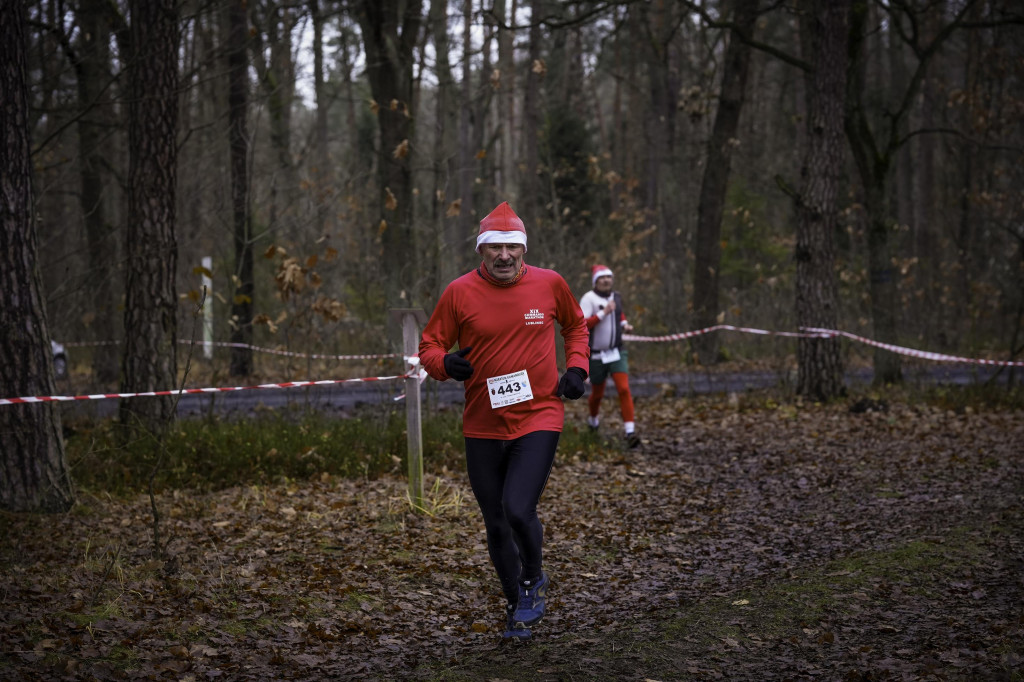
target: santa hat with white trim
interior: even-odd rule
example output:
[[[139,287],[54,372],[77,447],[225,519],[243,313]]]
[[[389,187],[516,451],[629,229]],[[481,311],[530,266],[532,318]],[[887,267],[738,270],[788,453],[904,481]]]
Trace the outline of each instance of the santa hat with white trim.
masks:
[[[597,264],[592,267],[592,286],[595,285],[598,278],[604,276],[613,276],[613,272],[608,266],[601,264]]]
[[[526,252],[527,240],[524,223],[515,213],[507,202],[502,202],[480,222],[480,230],[476,244],[476,251],[479,252],[482,245],[491,243],[506,244],[522,244]]]

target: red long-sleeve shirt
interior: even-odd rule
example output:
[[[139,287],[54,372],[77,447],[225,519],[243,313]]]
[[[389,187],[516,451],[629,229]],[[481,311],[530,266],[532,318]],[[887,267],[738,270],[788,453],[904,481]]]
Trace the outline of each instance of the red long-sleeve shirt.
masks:
[[[581,310],[565,280],[554,271],[528,266],[520,279],[512,286],[498,286],[475,270],[456,279],[445,289],[423,332],[419,348],[420,361],[430,376],[441,381],[449,378],[444,368],[443,357],[457,341],[460,348],[472,347],[466,358],[474,368],[473,376],[465,382],[464,436],[508,440],[539,430],[562,431],[565,408],[556,393],[559,376],[556,362],[555,321],[561,326],[567,367],[577,367],[587,372],[589,360],[588,333]],[[486,379],[526,369],[534,396],[532,400],[492,409]]]

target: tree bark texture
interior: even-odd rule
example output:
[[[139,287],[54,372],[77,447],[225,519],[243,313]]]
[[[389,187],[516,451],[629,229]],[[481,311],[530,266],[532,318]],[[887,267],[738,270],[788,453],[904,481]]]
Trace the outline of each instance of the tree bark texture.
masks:
[[[850,0],[816,0],[801,29],[809,33],[809,62],[815,66],[808,78],[807,150],[802,170],[802,186],[797,204],[796,283],[796,315],[799,327],[837,328],[838,310],[834,239],[838,221],[838,205],[845,150],[843,127],[846,86],[848,25]],[[826,400],[839,396],[843,391],[843,371],[838,339],[800,338],[798,342],[798,394],[817,400]]]
[[[458,149],[457,157],[458,169],[457,181],[460,200],[460,212],[458,218],[458,234],[465,236],[471,236],[476,219],[474,208],[474,182],[476,177],[474,155],[471,140],[473,123],[472,52],[473,0],[463,0],[462,71],[462,80],[460,85],[461,99],[459,110]],[[454,257],[462,262],[464,257],[456,251]]]
[[[659,255],[664,294],[660,301],[660,316],[671,326],[681,324],[685,308],[684,279],[686,269],[684,223],[680,210],[681,202],[678,173],[676,116],[677,110],[678,76],[673,69],[671,40],[681,20],[669,3],[642,3],[630,7],[630,20],[641,41],[649,88],[643,123],[647,176],[644,204],[649,226],[657,227],[650,238],[650,250]]]
[[[116,321],[119,296],[115,295],[114,279],[119,250],[118,235],[109,218],[109,186],[105,184],[105,168],[111,166],[109,148],[110,126],[105,107],[100,102],[111,78],[110,31],[100,0],[83,0],[79,13],[82,25],[75,62],[79,108],[82,114],[78,122],[79,148],[79,169],[81,184],[79,202],[84,220],[87,243],[89,275],[87,282],[94,305],[95,318],[92,327],[99,334],[120,338]],[[92,370],[98,381],[104,385],[114,382],[118,374],[117,354],[108,347],[100,346],[93,351]]]
[[[251,34],[254,39],[252,54],[266,101],[270,141],[278,166],[272,180],[269,217],[271,235],[279,234],[291,237],[297,234],[301,218],[298,204],[300,185],[297,168],[292,156],[292,110],[295,91],[295,67],[292,54],[292,31],[296,22],[291,5],[275,0],[264,0],[260,2],[247,3],[254,11],[252,15],[257,29]],[[264,36],[269,46],[269,58],[265,57]]]
[[[498,28],[498,64],[500,76],[497,113],[500,132],[501,149],[497,190],[500,198],[510,201],[513,206],[518,206],[520,196],[517,185],[517,175],[515,171],[516,159],[513,140],[516,123],[515,116],[515,69],[513,49],[513,32],[505,26],[516,24],[514,17],[516,6],[515,0],[494,0],[494,13],[501,24]]]
[[[736,137],[744,101],[750,61],[751,48],[747,42],[736,35],[730,35],[725,55],[721,89],[711,137],[707,147],[707,160],[702,181],[698,207],[695,253],[693,303],[695,328],[704,328],[715,324],[719,311],[719,276],[721,265],[721,231],[731,169],[733,141]],[[749,40],[752,36],[757,18],[758,0],[737,0],[733,17],[734,28]],[[701,364],[712,364],[717,360],[718,335],[706,335],[696,338],[695,344]]]
[[[869,281],[870,302],[875,339],[881,342],[896,343],[896,313],[898,302],[890,236],[895,230],[895,223],[890,216],[890,205],[888,188],[892,165],[891,148],[880,149],[873,135],[863,101],[866,91],[866,80],[863,50],[867,15],[865,2],[853,5],[850,15],[849,52],[846,109],[844,120],[845,131],[864,192],[864,206],[868,221]],[[874,383],[879,384],[898,382],[901,378],[901,356],[877,347],[874,352]]]
[[[132,52],[128,65],[129,188],[126,234],[125,336],[121,392],[141,392],[176,388],[177,300],[175,284],[177,253],[175,231],[178,95],[177,53],[179,34],[176,0],[135,0],[131,5]],[[123,398],[119,409],[122,424],[158,433],[171,421],[174,400],[170,397]]]
[[[448,216],[448,204],[458,198],[458,186],[456,181],[458,145],[456,138],[458,131],[458,106],[455,95],[456,87],[449,55],[451,44],[448,33],[448,4],[446,0],[431,0],[429,21],[437,58],[436,68],[438,81],[437,91],[436,126],[433,166],[434,170],[434,191],[431,203],[433,210],[432,220],[437,227],[438,239],[435,270],[437,275],[433,288],[437,300],[446,285],[462,273],[458,266],[462,260],[455,256],[464,245],[458,232],[459,216]]]
[[[246,46],[248,32],[244,0],[230,0],[227,10],[228,118],[232,215],[234,240],[234,273],[237,278],[231,306],[232,321],[231,342],[242,346],[232,346],[229,374],[236,377],[249,376],[253,371],[253,350],[247,346],[252,344],[253,335],[252,322],[253,317],[254,273],[253,251],[249,194],[249,138],[246,121],[248,104],[248,64]],[[204,305],[213,305],[213,300],[207,300]]]
[[[25,8],[21,0],[0,0],[0,131],[0,305],[0,391],[7,397],[53,395],[55,385],[41,277],[38,265],[38,247],[33,215],[26,65]],[[72,506],[74,498],[65,456],[60,413],[56,402],[45,402],[0,406],[0,509],[19,512],[64,512]]]
[[[408,149],[412,134],[413,83],[412,79],[413,53],[422,19],[422,0],[364,0],[360,5],[359,17],[366,56],[366,71],[372,94],[377,104],[377,119],[380,133],[378,197],[383,273],[387,281],[389,304],[415,302],[418,292],[412,291],[417,278],[414,266],[418,262],[415,235],[411,222],[413,193],[411,168]]]
[[[522,113],[522,158],[520,183],[521,198],[519,211],[527,226],[537,224],[538,217],[542,214],[542,187],[538,173],[540,165],[541,103],[541,88],[543,73],[541,58],[542,52],[542,36],[540,26],[543,9],[541,0],[530,0],[530,27],[528,31],[528,67],[525,78]]]
[[[310,174],[312,179],[314,200],[317,216],[317,227],[321,233],[336,236],[337,221],[335,208],[337,201],[337,182],[331,161],[328,117],[332,97],[329,92],[324,60],[324,27],[327,21],[321,9],[319,0],[310,0],[309,5],[314,34],[313,42],[314,80],[314,92],[316,103],[316,116],[314,129],[315,145],[315,166]]]

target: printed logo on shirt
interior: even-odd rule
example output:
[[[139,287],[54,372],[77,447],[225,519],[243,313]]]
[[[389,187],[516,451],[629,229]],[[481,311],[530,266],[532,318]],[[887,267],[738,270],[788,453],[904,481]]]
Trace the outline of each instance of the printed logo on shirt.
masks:
[[[537,325],[542,325],[544,322],[544,314],[538,309],[530,309],[528,313],[524,313],[524,317],[526,326]]]

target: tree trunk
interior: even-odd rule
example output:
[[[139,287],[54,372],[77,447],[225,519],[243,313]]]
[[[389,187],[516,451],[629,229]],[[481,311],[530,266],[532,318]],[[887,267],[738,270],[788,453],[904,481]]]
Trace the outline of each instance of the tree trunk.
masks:
[[[733,141],[736,136],[745,96],[751,49],[748,42],[735,35],[731,35],[726,49],[720,95],[711,137],[708,142],[707,157],[698,206],[693,290],[694,324],[697,329],[714,325],[718,316],[719,280],[721,261],[721,226],[730,176]],[[749,40],[752,36],[757,16],[758,0],[736,0],[733,18],[734,28]],[[694,340],[700,362],[706,365],[717,361],[718,335],[703,335]]]
[[[844,166],[843,117],[846,85],[848,25],[850,0],[815,0],[812,11],[806,14],[801,29],[807,31],[810,51],[804,58],[815,67],[808,79],[808,146],[802,170],[802,188],[796,207],[798,221],[795,259],[797,265],[796,314],[799,327],[837,328],[838,298],[835,271],[834,235],[837,229],[839,188]],[[798,393],[814,400],[828,400],[843,394],[843,372],[838,339],[800,338],[798,342]]]
[[[350,42],[352,52],[359,53],[358,41],[350,27],[343,25],[340,29],[338,56],[336,68],[340,72],[341,81],[341,97],[343,104],[345,133],[340,152],[342,157],[358,160],[353,167],[340,168],[339,193],[344,186],[346,197],[351,195],[358,176],[360,185],[364,183],[363,176],[369,173],[367,156],[360,153],[360,134],[356,106],[357,96],[353,76],[356,67],[355,62],[359,55],[353,57],[350,53]],[[369,230],[353,228],[348,221],[339,221],[339,243],[355,257],[354,261],[364,258],[371,253],[372,234]]]
[[[915,260],[911,267],[914,286],[909,294],[911,302],[927,310],[935,310],[939,304],[933,292],[939,255],[938,247],[945,233],[944,212],[939,210],[944,200],[937,196],[936,187],[939,180],[938,169],[944,166],[938,160],[941,138],[933,134],[918,135],[910,146],[915,152],[914,220],[911,227],[914,240],[911,254]],[[918,106],[921,129],[932,130],[941,126],[944,98],[941,93],[942,85],[941,81],[952,69],[943,69],[941,63],[928,65],[922,84]],[[936,333],[945,336],[942,332],[944,320],[942,315],[926,315],[919,319],[921,326],[918,330],[920,338],[934,338]],[[928,42],[934,40],[937,32],[937,14],[927,14],[921,26]]]
[[[463,5],[462,68],[461,98],[459,116],[458,145],[458,185],[460,201],[460,213],[458,217],[458,233],[466,237],[472,233],[475,221],[474,192],[476,162],[472,145],[473,114],[472,93],[472,56],[473,0],[464,0]],[[459,252],[453,254],[459,264],[467,259]]]
[[[874,334],[875,339],[881,342],[895,343],[897,339],[896,316],[898,305],[896,279],[897,271],[893,264],[893,251],[890,236],[897,227],[888,212],[888,173],[886,168],[884,173],[872,177],[872,185],[866,188],[865,205],[868,215],[869,287]],[[879,384],[895,383],[901,380],[901,359],[899,355],[876,347],[874,353],[874,383]]]
[[[498,166],[499,172],[497,186],[501,198],[509,201],[514,205],[519,205],[515,168],[516,159],[513,137],[515,126],[515,69],[513,47],[513,32],[505,26],[515,24],[515,0],[510,0],[511,8],[506,12],[506,0],[495,0],[493,12],[500,23],[498,30],[498,67],[500,75],[497,112],[500,129],[501,152]]]
[[[0,129],[0,312],[0,391],[6,397],[53,395],[55,383],[38,257],[37,237],[33,219],[33,209],[26,67],[25,5],[19,0],[0,0]],[[3,435],[3,446],[0,450],[0,509],[17,512],[65,512],[75,503],[64,448],[60,413],[56,402],[43,402],[0,406],[0,431]]]
[[[390,305],[408,305],[417,301],[420,292],[414,290],[418,249],[411,221],[413,192],[409,149],[412,133],[413,83],[412,79],[413,53],[422,20],[422,0],[363,0],[360,4],[359,18],[366,57],[366,72],[372,94],[377,104],[377,118],[380,135],[379,162],[378,215],[381,244],[383,273],[387,283],[387,300]]]
[[[84,220],[90,273],[87,285],[91,292],[95,317],[91,325],[95,333],[119,338],[116,319],[118,300],[113,287],[114,269],[111,265],[119,262],[117,236],[109,220],[103,169],[109,165],[109,153],[107,147],[109,125],[104,108],[98,103],[111,77],[110,30],[98,0],[83,0],[78,14],[82,27],[78,45],[76,66],[79,108],[82,114],[78,122],[79,150],[79,167],[81,190],[79,203]],[[117,354],[107,346],[97,346],[92,354],[92,372],[101,385],[109,384],[118,378]]]
[[[299,180],[291,149],[291,114],[295,91],[295,66],[292,59],[292,33],[295,21],[290,5],[276,0],[265,0],[261,3],[247,3],[253,10],[255,29],[252,33],[252,55],[266,103],[270,142],[276,161],[276,172],[272,174],[268,212],[269,231],[272,236],[276,234],[297,235]],[[269,45],[269,60],[265,54],[263,35]]]
[[[610,162],[611,169],[619,176],[619,180],[609,182],[609,195],[610,213],[617,214],[620,210],[623,203],[620,198],[622,185],[621,181],[622,175],[628,167],[626,154],[627,144],[627,127],[622,104],[623,81],[622,77],[616,77],[614,81],[611,108],[611,127],[609,133],[610,142],[609,146]],[[613,51],[612,63],[613,73],[618,74],[625,72],[623,54],[624,40],[615,39],[612,47]],[[615,21],[619,22],[618,10],[615,11]]]
[[[528,35],[528,61],[522,112],[523,130],[521,135],[523,152],[519,185],[521,198],[517,210],[527,226],[536,226],[538,219],[542,213],[542,189],[538,174],[540,163],[539,146],[542,114],[541,109],[541,85],[544,69],[541,63],[542,34],[540,28],[540,22],[543,12],[542,0],[530,0],[531,17]]]
[[[864,192],[864,203],[868,221],[869,281],[870,304],[875,340],[895,344],[897,299],[895,276],[892,263],[890,236],[894,231],[894,223],[889,214],[890,206],[888,187],[893,149],[880,149],[874,138],[862,100],[866,92],[865,66],[862,55],[867,12],[865,4],[854,4],[851,14],[846,109],[844,124],[846,134]],[[877,347],[874,351],[874,383],[879,384],[898,382],[901,378],[901,361],[898,355]]]
[[[472,117],[473,124],[470,148],[477,157],[475,162],[474,197],[477,204],[483,202],[483,214],[487,214],[494,205],[494,169],[497,155],[492,145],[494,138],[489,127],[489,113],[494,91],[489,82],[493,69],[491,61],[492,48],[491,44],[496,32],[490,23],[486,23],[483,29],[482,45],[480,51],[482,58],[480,73],[480,86],[473,103]]]
[[[684,224],[681,215],[676,153],[677,82],[672,72],[671,55],[671,37],[679,20],[668,3],[651,3],[652,10],[645,4],[639,5],[633,28],[642,36],[648,80],[648,96],[644,126],[647,181],[644,204],[649,226],[655,227],[649,245],[653,253],[660,254],[663,295],[660,299],[660,317],[670,328],[683,322],[685,306],[684,275],[686,266]]]
[[[246,121],[248,102],[248,66],[246,43],[248,34],[244,0],[230,0],[227,10],[227,34],[228,110],[231,191],[234,243],[234,273],[237,278],[231,306],[232,325],[231,343],[251,345],[253,337],[252,322],[253,317],[254,273],[248,170],[249,147]],[[250,376],[253,371],[253,352],[251,348],[232,346],[229,374],[234,377]],[[205,305],[212,305],[213,301],[207,301]]]
[[[177,54],[179,34],[176,0],[133,0],[130,6],[133,53],[127,62],[129,103],[128,108],[129,149],[128,207],[126,234],[125,336],[121,392],[139,392],[176,388],[177,299],[175,284],[177,253],[175,226],[177,152],[178,84]],[[172,419],[173,399],[168,396],[122,399],[119,414],[123,424],[159,434]]]
[[[947,343],[955,348],[962,337],[961,330],[970,329],[973,304],[971,280],[975,270],[973,263],[977,243],[984,241],[979,238],[979,222],[976,218],[974,197],[983,196],[988,188],[981,185],[984,174],[977,173],[978,167],[984,165],[982,150],[989,141],[983,138],[979,142],[974,139],[959,141],[958,182],[957,220],[952,239],[955,252],[953,275],[943,284],[949,295],[947,304],[938,310],[943,310],[944,328],[950,331],[946,339]],[[961,88],[966,93],[978,93],[984,90],[979,74],[984,61],[981,32],[972,31],[967,34],[966,60]],[[959,124],[968,130],[972,125],[970,121],[962,119]],[[971,118],[972,107],[965,112],[964,119]],[[981,18],[972,12],[973,21]],[[936,294],[941,298],[943,294],[941,290]],[[1024,277],[1024,268],[1018,274]]]
[[[456,199],[456,164],[457,106],[454,82],[449,55],[448,19],[447,0],[431,0],[430,23],[436,53],[438,86],[437,93],[435,146],[433,163],[435,181],[431,204],[434,208],[432,218],[437,228],[436,270],[438,276],[433,288],[435,295],[439,297],[444,288],[461,273],[458,267],[460,260],[453,256],[464,246],[458,235],[459,216],[447,216],[447,208],[450,202]]]
[[[314,133],[315,145],[315,166],[312,170],[313,194],[317,219],[317,226],[321,233],[334,235],[337,222],[333,208],[336,194],[336,182],[331,161],[328,130],[328,118],[330,98],[325,77],[323,32],[325,19],[321,10],[319,0],[310,0],[309,4],[313,26],[314,92],[316,103],[316,113]]]

